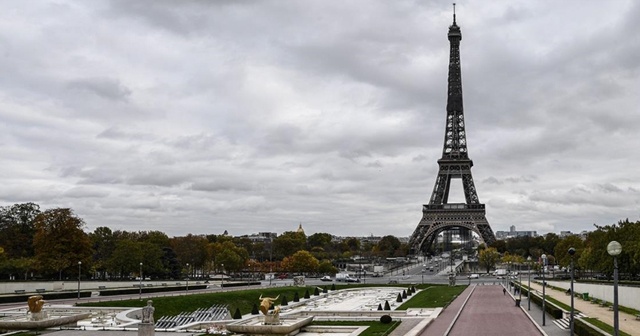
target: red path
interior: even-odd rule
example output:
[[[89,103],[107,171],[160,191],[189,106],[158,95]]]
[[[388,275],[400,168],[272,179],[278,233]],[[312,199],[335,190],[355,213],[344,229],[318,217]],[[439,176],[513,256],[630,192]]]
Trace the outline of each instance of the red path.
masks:
[[[517,335],[521,336],[536,335],[542,335],[535,325],[521,309],[517,307],[511,297],[503,294],[502,286],[494,285],[476,286],[476,287],[451,331],[449,336],[470,336]],[[453,319],[458,312],[459,308],[467,297],[472,288],[468,287],[434,322],[433,321],[421,335],[443,335]]]

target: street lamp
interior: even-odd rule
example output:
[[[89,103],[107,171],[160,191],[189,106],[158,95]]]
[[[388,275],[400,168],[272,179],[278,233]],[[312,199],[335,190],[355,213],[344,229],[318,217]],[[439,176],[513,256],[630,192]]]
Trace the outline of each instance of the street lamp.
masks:
[[[142,295],[142,281],[143,277],[142,268],[143,264],[141,261],[139,264],[140,268],[139,275],[139,300],[142,300],[141,293]]]
[[[80,261],[78,261],[78,293],[78,298],[79,300],[81,295],[80,290],[81,272],[81,266],[82,262]]]
[[[607,246],[607,251],[609,255],[613,256],[614,260],[614,300],[613,304],[614,320],[614,336],[619,336],[619,326],[618,303],[618,270],[617,257],[622,251],[622,247],[620,243],[616,241],[611,241]]]
[[[222,267],[221,282],[221,289],[223,288],[224,280],[224,265],[222,262],[221,267]]]
[[[187,272],[186,279],[186,291],[188,292],[189,276],[190,274],[189,263],[186,263]]]
[[[543,285],[542,302],[542,325],[545,326],[545,317],[546,313],[545,308],[545,302],[546,296],[545,298],[546,292],[545,294],[546,285],[545,274],[545,270],[547,262],[547,255],[543,253],[541,257],[542,261],[542,278],[543,282],[542,287]]]
[[[571,302],[570,323],[570,335],[574,335],[574,255],[576,251],[575,248],[571,247],[570,249],[569,247],[568,254],[570,255],[571,259],[571,265],[570,263],[571,271],[571,279],[570,286]]]
[[[530,255],[527,259],[528,263],[527,262],[528,268],[528,295],[527,293],[528,299],[528,309],[530,312],[531,308],[531,298],[530,300],[531,294],[531,284],[530,282],[531,274],[530,270],[531,266],[531,261],[532,259]]]

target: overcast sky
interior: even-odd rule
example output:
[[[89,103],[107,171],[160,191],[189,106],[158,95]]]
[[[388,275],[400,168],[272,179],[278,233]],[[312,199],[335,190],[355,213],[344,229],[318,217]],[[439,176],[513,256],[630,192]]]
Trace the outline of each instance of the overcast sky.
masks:
[[[228,232],[233,235],[295,230],[300,222],[307,233],[326,232],[338,235],[411,235],[432,192],[443,147],[449,48],[447,33],[452,20],[451,1],[198,1],[194,0],[32,1],[14,0],[0,3],[0,206],[33,201],[45,209],[68,206],[87,222],[87,232],[104,225],[116,230],[160,230],[171,236]],[[457,21],[462,30],[461,59],[468,146],[477,191],[493,230],[535,230],[539,233],[591,230],[594,224],[607,225],[622,219],[640,219],[640,1],[503,1],[460,1],[456,7]],[[462,184],[456,184],[451,197],[462,199]]]

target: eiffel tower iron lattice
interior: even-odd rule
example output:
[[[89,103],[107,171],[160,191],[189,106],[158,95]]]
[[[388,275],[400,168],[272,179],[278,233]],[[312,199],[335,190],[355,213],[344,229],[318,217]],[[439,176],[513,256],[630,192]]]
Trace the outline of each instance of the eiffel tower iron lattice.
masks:
[[[485,205],[480,203],[471,172],[473,162],[468,156],[463,108],[463,102],[460,57],[460,42],[462,38],[460,27],[456,23],[455,10],[453,16],[453,24],[449,27],[448,38],[450,42],[450,57],[448,79],[447,117],[442,158],[438,160],[439,170],[429,204],[423,205],[423,217],[409,240],[409,245],[412,255],[429,250],[440,233],[448,230],[459,229],[472,231],[479,235],[485,244],[490,244],[496,240],[495,236],[485,216]],[[466,203],[449,203],[449,193],[452,179],[461,179]]]

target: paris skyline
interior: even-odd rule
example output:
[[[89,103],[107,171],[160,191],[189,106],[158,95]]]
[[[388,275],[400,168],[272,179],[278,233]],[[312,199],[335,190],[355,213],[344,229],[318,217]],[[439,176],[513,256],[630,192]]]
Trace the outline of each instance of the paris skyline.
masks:
[[[307,233],[326,232],[343,236],[388,235],[409,236],[418,224],[433,189],[444,139],[449,45],[446,34],[453,18],[451,2],[317,1],[293,2],[113,1],[47,1],[35,3],[9,1],[0,6],[0,33],[0,206],[31,202],[46,208],[69,207],[85,220],[89,231],[101,226],[130,231],[159,230],[170,235],[271,232],[293,231],[301,223]],[[640,4],[629,1],[521,1],[457,2],[457,23],[462,29],[461,56],[464,105],[469,156],[474,161],[473,174],[480,202],[486,204],[486,215],[493,231],[508,231],[511,224],[523,231],[551,232],[592,230],[594,226],[639,219],[640,177],[638,92],[640,41],[638,37]],[[462,198],[461,184],[451,195]]]

